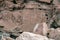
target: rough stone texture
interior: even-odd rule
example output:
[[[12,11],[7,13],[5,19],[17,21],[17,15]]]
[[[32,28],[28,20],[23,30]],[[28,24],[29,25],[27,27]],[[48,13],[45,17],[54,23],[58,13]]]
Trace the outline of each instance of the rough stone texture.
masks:
[[[54,40],[52,39],[48,39],[47,37],[36,34],[31,33],[27,32],[24,32],[21,34],[20,35],[17,39],[16,37],[16,40]]]
[[[4,37],[6,38],[2,38],[2,40],[15,40],[9,37]]]
[[[58,5],[60,4],[60,2],[59,4],[60,0],[54,0],[53,3],[53,4]]]
[[[38,9],[40,8],[43,9],[51,9],[51,6],[49,5],[42,4],[34,1],[30,1],[26,4],[25,8],[29,8],[28,9],[32,8],[36,9],[34,8]]]
[[[4,29],[11,30],[9,29],[14,29],[16,27],[20,25],[22,25],[22,16],[21,18],[22,14],[21,16],[20,11],[15,12],[17,11],[12,12],[8,11],[2,11],[0,14],[0,25],[3,25],[4,27]],[[16,14],[17,14],[17,15],[16,16]]]
[[[53,2],[54,6],[58,9],[60,9],[60,0],[54,0]]]
[[[37,0],[40,1],[50,3],[52,1],[50,0]]]
[[[5,0],[2,2],[1,0],[0,9],[1,10],[19,10],[20,8],[24,7],[24,3],[23,5],[24,0],[19,0],[21,1],[17,0],[18,1],[14,0],[16,1],[12,0]]]
[[[56,0],[26,0],[26,1],[25,0],[5,0],[3,1],[3,0],[0,0],[0,24],[1,26],[4,26],[4,30],[6,30],[6,31],[10,31],[18,27],[19,29],[22,29],[24,31],[34,32],[34,33],[41,34],[41,35],[46,35],[47,34],[48,28],[52,27],[55,28],[55,26],[56,26],[56,28],[60,27],[60,19],[59,16],[60,16],[60,12],[57,10],[60,9],[60,4],[59,1]],[[55,38],[55,34],[57,35],[57,33],[58,31],[55,30],[49,31],[50,34],[49,35],[50,38],[55,38],[57,40],[59,38],[59,36],[56,36],[56,38]],[[39,24],[39,26],[37,26],[37,28],[35,29],[35,31],[34,31],[34,28],[35,28],[36,24]],[[56,22],[58,24],[55,25],[54,23]],[[52,34],[54,35],[53,37]],[[57,19],[59,19],[58,21]],[[56,33],[54,34],[54,32]],[[51,25],[51,24],[53,24]],[[54,21],[55,21],[55,22]],[[53,22],[54,22],[54,23]],[[57,26],[56,25],[57,25]],[[59,35],[60,35],[60,34]]]
[[[35,25],[34,30],[33,32],[39,34],[46,36],[48,31],[48,27],[46,23],[44,22],[40,24],[39,23],[37,28]]]
[[[51,28],[49,33],[48,37],[56,40],[60,40],[60,28],[55,29]]]
[[[10,0],[6,0],[4,1],[3,1],[2,5],[3,3],[3,5],[0,10],[1,10],[0,14],[1,12],[0,21],[0,25],[3,25],[4,27],[4,29],[11,30],[17,27],[21,28],[24,32],[25,31],[33,32],[34,28],[37,23],[39,23],[39,30],[38,28],[39,31],[36,32],[40,34],[43,34],[41,32],[39,33],[40,30],[42,31],[44,31],[40,29],[44,29],[43,28],[43,27],[41,23],[45,22],[46,23],[48,24],[49,18],[50,20],[50,15],[49,14],[51,13],[49,13],[51,9],[51,6],[49,5],[44,4],[34,1],[30,1],[26,3],[22,3],[25,1],[23,0],[21,0],[21,3],[20,0],[15,1],[17,0],[14,1]],[[15,2],[16,2],[16,3],[15,4]],[[20,2],[20,3],[19,4],[19,2]],[[48,8],[48,9],[47,10],[47,8]],[[46,17],[46,15],[47,15],[47,16]],[[48,18],[48,16],[49,16],[49,17]]]
[[[23,26],[24,28],[29,28],[29,29],[26,29],[28,31],[30,29],[31,26],[34,27],[36,23],[39,23],[39,22],[41,23],[46,21],[46,19],[44,19],[45,18],[46,18],[44,14],[46,13],[42,12],[42,10],[36,10],[36,9],[34,10],[25,9],[25,10],[23,10],[23,13],[26,13],[26,14],[23,14],[23,23],[24,23],[24,26]],[[41,16],[41,17],[38,17]],[[44,17],[44,18],[41,18]],[[39,19],[41,19],[39,20]],[[27,25],[27,24],[29,24]],[[31,29],[33,29],[31,28]],[[42,13],[43,13],[43,14]],[[44,15],[44,16],[43,15]],[[44,20],[43,19],[44,19]],[[41,21],[40,21],[41,20]],[[29,27],[28,27],[29,26]]]
[[[60,9],[58,9],[56,13],[56,19],[57,17],[56,22],[59,26],[60,24]]]
[[[25,8],[38,8],[39,3],[38,3],[34,1],[28,1],[30,2],[26,4]]]
[[[15,5],[11,2],[7,1],[4,2],[5,8],[4,6],[5,10],[12,10],[12,9],[14,6]]]

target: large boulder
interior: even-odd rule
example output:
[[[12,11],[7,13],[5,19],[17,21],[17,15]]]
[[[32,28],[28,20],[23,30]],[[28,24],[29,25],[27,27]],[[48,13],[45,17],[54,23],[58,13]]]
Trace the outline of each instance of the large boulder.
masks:
[[[16,40],[54,40],[52,39],[48,39],[47,37],[40,35],[28,32],[24,32],[21,34],[20,35],[17,39],[16,37]]]

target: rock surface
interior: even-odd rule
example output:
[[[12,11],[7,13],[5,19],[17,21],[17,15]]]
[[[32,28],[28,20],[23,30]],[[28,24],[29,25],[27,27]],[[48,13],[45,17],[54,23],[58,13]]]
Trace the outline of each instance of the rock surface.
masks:
[[[50,3],[52,1],[50,0],[37,0],[40,1]]]
[[[60,37],[60,32],[59,31],[60,31],[60,29],[57,29],[57,28],[60,28],[60,11],[59,10],[60,10],[60,0],[0,0],[0,26],[4,26],[4,28],[3,29],[8,32],[8,31],[12,31],[13,29],[15,29],[13,32],[16,32],[17,31],[17,32],[20,32],[20,30],[23,30],[23,31],[29,31],[27,32],[28,33],[27,35],[29,36],[27,39],[32,35],[30,35],[31,33],[28,33],[28,32],[32,32],[37,34],[40,34],[40,35],[45,35],[45,36],[48,36],[49,38],[52,38],[56,40],[60,40],[59,36]],[[41,38],[42,40],[45,40],[43,38],[45,38],[45,37],[43,37]],[[34,36],[35,34],[33,36],[33,39],[36,40],[34,39],[36,37]],[[40,36],[38,38],[36,38],[37,39],[39,40],[40,39]],[[21,36],[24,35],[25,33],[21,34]],[[51,29],[51,28],[54,28],[54,30]],[[25,38],[26,35],[25,36],[23,36]],[[37,25],[38,23],[39,25]],[[15,28],[17,28],[17,30]],[[50,28],[51,30],[49,30]],[[1,31],[2,29],[0,30]],[[36,25],[37,25],[37,26]],[[14,33],[13,33],[14,34]],[[29,34],[29,35],[28,35]],[[48,39],[48,38],[47,38]]]
[[[16,37],[16,40],[52,40],[54,39],[50,39],[44,36],[32,33],[28,32],[24,32],[21,34],[20,35],[17,39]]]
[[[49,33],[48,37],[56,40],[60,40],[60,28],[55,29],[51,28]]]

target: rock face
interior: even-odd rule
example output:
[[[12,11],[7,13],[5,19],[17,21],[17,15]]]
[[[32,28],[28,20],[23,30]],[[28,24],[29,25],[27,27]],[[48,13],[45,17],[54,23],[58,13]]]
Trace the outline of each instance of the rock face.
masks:
[[[34,27],[36,23],[39,23],[39,26],[42,22],[45,22],[46,24],[47,20],[48,20],[47,16],[45,15],[46,14],[48,15],[49,11],[48,10],[50,9],[50,7],[46,6],[43,4],[43,5],[41,5],[42,4],[35,1],[30,1],[26,3],[24,2],[24,0],[21,0],[21,4],[19,0],[17,1],[15,0],[15,1],[12,1],[12,0],[11,1],[10,0],[5,0],[5,1],[3,1],[3,3],[2,3],[3,5],[1,5],[2,6],[0,10],[1,12],[0,12],[0,25],[3,25],[4,26],[4,29],[10,30],[11,29],[11,30],[19,26],[19,28],[21,28],[23,31],[29,31],[29,32],[33,32]],[[45,11],[46,7],[48,7],[49,9],[46,10]],[[40,9],[42,9],[41,11]],[[15,3],[15,2],[17,2]],[[29,7],[29,6],[31,6]],[[44,6],[42,7],[42,6]],[[41,8],[39,9],[39,8]],[[24,2],[24,3],[23,3]],[[33,5],[33,6],[32,5]],[[42,8],[43,8],[43,9]]]
[[[60,9],[60,1],[59,0],[0,0],[0,24],[1,26],[4,26],[4,30],[6,30],[6,31],[10,31],[14,29],[17,28],[18,30],[17,31],[19,31],[19,28],[20,30],[31,32],[38,34],[47,36],[48,31],[50,28],[55,28],[56,29],[60,27],[60,12],[59,12],[59,9]],[[59,36],[57,36],[55,37],[55,35],[57,35],[59,32],[55,30],[49,31],[49,36],[50,38],[53,38],[57,40],[59,38]],[[39,40],[40,39],[40,36],[37,38],[36,39],[38,39]],[[24,33],[23,34],[21,34],[21,36],[24,35]],[[34,36],[34,38],[36,37]],[[1,31],[2,29],[0,30]],[[44,39],[41,39],[44,40]],[[28,33],[30,35],[30,34]],[[52,35],[52,34],[54,34]],[[16,31],[16,30],[15,31]],[[59,35],[60,35],[60,34]],[[25,36],[26,36],[26,35]],[[54,35],[54,36],[53,35]],[[48,38],[47,38],[48,39]],[[35,39],[34,40],[35,40]]]
[[[20,35],[17,39],[16,37],[16,40],[54,40],[52,39],[48,39],[47,37],[36,34],[27,32],[24,32],[21,34]]]

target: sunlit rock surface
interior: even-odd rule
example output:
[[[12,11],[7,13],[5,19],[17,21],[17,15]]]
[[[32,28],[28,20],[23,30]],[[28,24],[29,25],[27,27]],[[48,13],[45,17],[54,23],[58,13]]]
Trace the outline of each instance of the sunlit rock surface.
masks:
[[[16,40],[52,40],[54,39],[50,39],[44,36],[32,33],[28,32],[24,32],[21,34],[20,35],[17,39],[16,37]]]

